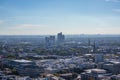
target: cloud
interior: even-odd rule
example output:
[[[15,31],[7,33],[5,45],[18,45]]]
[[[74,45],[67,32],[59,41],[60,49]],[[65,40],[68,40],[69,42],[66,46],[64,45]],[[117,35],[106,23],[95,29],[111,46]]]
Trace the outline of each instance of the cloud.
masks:
[[[120,9],[114,9],[111,11],[118,12],[120,13]]]
[[[5,29],[0,30],[0,34],[14,35],[28,35],[41,34],[46,32],[46,30],[49,30],[50,32],[50,27],[48,25],[40,24],[20,24],[18,25],[14,25]]]
[[[120,2],[120,0],[104,0],[107,2]]]
[[[95,16],[79,16],[75,15],[74,17],[74,15],[72,16],[63,17],[57,18],[60,20],[53,21],[49,23],[43,24],[45,23],[39,24],[41,23],[35,24],[36,23],[20,24],[16,25],[14,24],[10,26],[11,25],[7,25],[9,26],[3,29],[0,28],[0,34],[22,35],[33,35],[50,34],[55,34],[59,32],[62,32],[66,34],[82,34],[80,33],[89,34],[120,34],[120,25],[119,20],[120,22],[120,17],[118,16],[105,16],[101,17]]]
[[[12,28],[17,29],[30,29],[28,30],[32,29],[35,30],[33,29],[38,29],[48,27],[48,25],[44,25],[36,24],[22,24],[18,25]]]
[[[120,34],[119,32],[120,28],[119,27],[113,28],[114,27],[105,28],[107,27],[102,28],[98,27],[100,28],[96,28],[96,31],[101,34],[110,34],[114,33],[115,34]]]
[[[4,23],[4,21],[2,20],[0,20],[0,25]]]
[[[104,1],[109,2],[111,0],[106,0]]]
[[[41,16],[14,16],[12,17],[8,17],[9,19],[13,19],[26,20],[31,20],[39,18],[39,20],[52,20],[57,19],[55,17],[51,17]]]

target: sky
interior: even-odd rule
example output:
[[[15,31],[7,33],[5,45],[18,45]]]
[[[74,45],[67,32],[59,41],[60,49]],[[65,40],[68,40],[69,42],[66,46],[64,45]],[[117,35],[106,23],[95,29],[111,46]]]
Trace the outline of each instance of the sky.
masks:
[[[120,34],[120,0],[0,0],[0,35],[37,35],[56,34],[60,32],[62,32],[65,34]]]

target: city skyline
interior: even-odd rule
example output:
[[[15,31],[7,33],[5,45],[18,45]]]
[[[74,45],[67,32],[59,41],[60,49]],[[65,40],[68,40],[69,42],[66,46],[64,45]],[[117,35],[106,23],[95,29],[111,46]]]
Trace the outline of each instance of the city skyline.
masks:
[[[0,35],[34,35],[51,34],[55,34],[59,32],[63,32],[65,34],[120,34],[119,29],[120,31],[120,0],[0,0]]]

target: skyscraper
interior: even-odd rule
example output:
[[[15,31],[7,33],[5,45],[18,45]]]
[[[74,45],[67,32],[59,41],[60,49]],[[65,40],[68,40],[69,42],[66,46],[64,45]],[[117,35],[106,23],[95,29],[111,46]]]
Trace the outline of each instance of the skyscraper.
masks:
[[[104,55],[101,53],[97,54],[94,54],[95,60],[96,63],[103,62],[104,62]]]
[[[63,43],[65,39],[65,36],[61,33],[63,32],[61,32],[57,34],[57,42],[59,43]]]
[[[88,41],[88,46],[91,46],[91,42],[89,38]]]
[[[93,53],[96,53],[96,42],[94,40],[93,49]]]
[[[48,36],[50,37],[45,37],[45,42],[48,47],[49,45],[49,47],[54,45],[55,43],[55,36]]]

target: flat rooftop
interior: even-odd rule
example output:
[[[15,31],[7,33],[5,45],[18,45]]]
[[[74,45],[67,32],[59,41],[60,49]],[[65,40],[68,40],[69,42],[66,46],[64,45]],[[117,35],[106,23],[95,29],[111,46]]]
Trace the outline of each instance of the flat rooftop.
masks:
[[[93,72],[98,73],[106,73],[106,70],[102,69],[89,69],[85,70],[85,72],[89,72],[89,73]]]
[[[21,63],[29,63],[33,61],[27,60],[22,59],[20,60],[13,60],[13,61]]]

